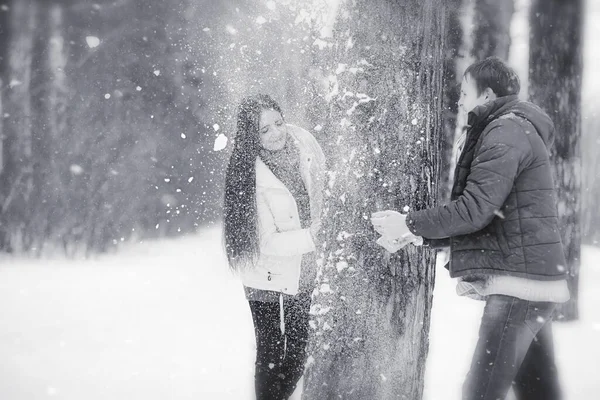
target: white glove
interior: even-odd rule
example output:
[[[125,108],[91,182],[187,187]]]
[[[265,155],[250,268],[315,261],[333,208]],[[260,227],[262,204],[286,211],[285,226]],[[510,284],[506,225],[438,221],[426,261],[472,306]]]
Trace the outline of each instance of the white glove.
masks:
[[[389,252],[393,254],[394,253],[411,243],[418,246],[422,245],[423,239],[412,234],[408,233],[397,239],[391,239],[386,236],[382,236],[375,242],[379,245],[385,248]]]
[[[384,236],[395,238],[399,238],[404,237],[407,233],[412,235],[406,223],[407,215],[391,210],[381,211],[373,213],[371,217],[371,222],[375,231]]]

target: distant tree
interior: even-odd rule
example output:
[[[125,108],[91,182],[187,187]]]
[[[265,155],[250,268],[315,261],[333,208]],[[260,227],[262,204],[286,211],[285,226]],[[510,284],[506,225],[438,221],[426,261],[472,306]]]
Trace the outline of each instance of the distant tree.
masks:
[[[26,230],[28,206],[33,188],[32,171],[32,135],[30,85],[32,70],[32,54],[37,11],[37,3],[33,0],[10,1],[8,8],[9,29],[4,60],[4,78],[5,86],[3,90],[4,119],[3,134],[3,168],[0,177],[0,227],[4,239],[2,245],[5,251],[14,247],[18,249],[29,246],[32,239]]]
[[[466,39],[465,34],[461,25],[461,16],[465,11],[463,6],[464,0],[452,0],[447,3],[447,9],[445,41],[444,79],[443,116],[443,150],[441,182],[439,186],[439,194],[444,200],[449,200],[450,192],[450,181],[452,174],[453,159],[452,161],[453,149],[457,128],[458,102],[460,95],[460,85],[462,78],[459,67],[461,60],[467,56],[460,53],[463,48],[463,43]]]
[[[600,199],[600,177],[597,172],[600,171],[600,157],[596,156],[600,153],[600,114],[595,106],[600,100],[597,96],[596,99],[586,104],[582,104],[583,108],[582,113],[583,117],[581,149],[582,147],[582,216],[582,244],[595,245],[600,245],[600,212],[597,199]]]
[[[562,238],[566,254],[569,286],[571,291],[571,300],[559,308],[558,319],[573,320],[578,318],[578,286],[581,252],[581,91],[583,64],[582,47],[582,31],[584,11],[582,0],[532,0],[530,22],[531,27],[530,46],[530,97],[533,102],[541,106],[550,116],[554,122],[556,129],[555,143],[552,152],[556,183],[558,188],[558,207]]]
[[[511,22],[514,12],[514,0],[476,0],[474,17],[473,46],[471,53],[476,60],[481,60],[491,56],[497,56],[507,61],[508,58],[511,41],[510,30]]]
[[[44,249],[43,243],[57,239],[64,214],[61,210],[65,208],[61,203],[62,181],[63,171],[58,167],[59,151],[67,126],[67,98],[69,89],[66,76],[67,56],[64,20],[64,7],[61,1],[52,0],[39,3],[38,21],[33,48],[33,71],[31,79],[30,95],[32,107],[32,154],[33,176],[33,196],[28,206],[27,221],[27,231],[32,238],[31,246],[39,255]]]

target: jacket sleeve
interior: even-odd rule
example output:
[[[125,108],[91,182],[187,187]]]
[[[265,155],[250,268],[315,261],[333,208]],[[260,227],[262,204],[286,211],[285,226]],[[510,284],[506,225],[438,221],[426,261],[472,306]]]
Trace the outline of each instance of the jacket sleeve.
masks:
[[[463,194],[457,199],[448,204],[424,210],[411,212],[407,218],[407,224],[412,233],[430,239],[438,239],[468,234],[479,231],[489,225],[505,202],[512,189],[525,155],[524,151],[517,146],[515,139],[515,129],[504,124],[494,124],[484,135],[481,147],[474,157]]]
[[[309,133],[312,144],[313,151],[315,155],[320,170],[324,171],[326,167],[326,159],[323,151],[316,138]]]
[[[314,251],[315,247],[309,229],[300,229],[282,232],[278,232],[274,219],[266,199],[263,194],[257,192],[257,208],[260,252],[267,255],[284,256],[300,255]]]
[[[437,239],[431,239],[423,238],[423,246],[438,250],[438,249],[442,249],[451,245],[450,243],[450,239],[449,238]]]

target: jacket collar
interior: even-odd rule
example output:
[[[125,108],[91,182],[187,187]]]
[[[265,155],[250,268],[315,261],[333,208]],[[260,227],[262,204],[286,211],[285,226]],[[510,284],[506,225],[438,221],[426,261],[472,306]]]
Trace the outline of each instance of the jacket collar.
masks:
[[[274,174],[268,166],[264,163],[260,157],[257,157],[256,164],[256,186],[259,188],[267,188],[288,189]]]
[[[259,155],[256,160],[255,168],[256,170],[256,184],[257,188],[270,189],[279,189],[288,190],[288,188],[280,181],[266,164],[262,160]],[[304,169],[306,168],[304,161],[304,156],[305,150],[292,128],[287,131],[290,136],[298,145],[300,153],[300,162],[301,174],[307,185],[307,189],[310,182],[307,182],[310,178]]]
[[[504,96],[477,107],[470,112],[468,116],[468,126],[469,128],[477,125],[484,124],[486,125],[493,120],[506,113],[515,105],[520,101],[517,95],[511,95],[509,96]]]

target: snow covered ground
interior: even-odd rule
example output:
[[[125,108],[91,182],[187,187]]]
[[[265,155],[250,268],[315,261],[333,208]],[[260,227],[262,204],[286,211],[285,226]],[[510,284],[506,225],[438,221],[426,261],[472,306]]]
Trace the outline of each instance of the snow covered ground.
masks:
[[[129,246],[118,253],[87,261],[0,259],[0,400],[51,399],[85,400],[177,399],[252,399],[252,386],[254,339],[250,314],[239,283],[229,274],[221,250],[219,230],[211,229],[191,237]],[[482,304],[455,296],[453,283],[440,268],[433,312],[430,356],[427,373],[426,398],[430,400],[457,400],[475,341]],[[558,362],[569,400],[595,399],[600,391],[597,366],[600,356],[600,249],[585,248],[581,281],[581,322],[556,326]]]

